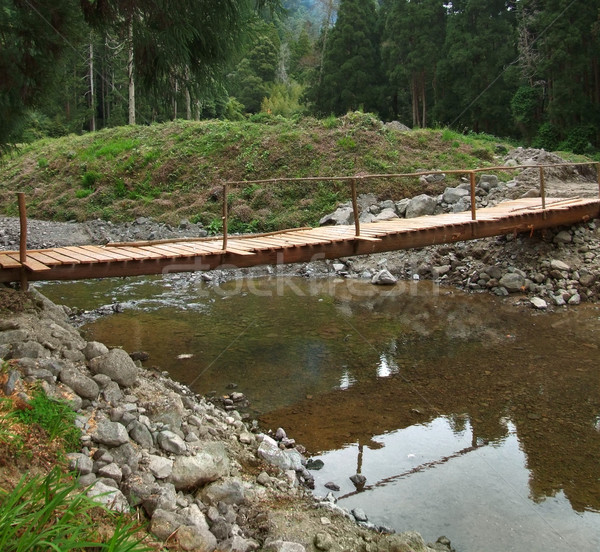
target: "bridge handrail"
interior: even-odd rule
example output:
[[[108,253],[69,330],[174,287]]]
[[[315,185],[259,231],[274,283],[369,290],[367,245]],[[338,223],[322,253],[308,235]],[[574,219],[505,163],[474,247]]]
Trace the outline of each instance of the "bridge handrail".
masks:
[[[360,238],[360,226],[356,186],[357,181],[398,178],[416,177],[439,174],[456,174],[469,175],[470,183],[471,217],[473,221],[477,220],[476,213],[476,174],[484,172],[512,171],[517,170],[538,169],[541,203],[542,209],[546,210],[545,168],[585,166],[596,165],[598,190],[600,197],[600,162],[591,162],[570,162],[551,164],[533,164],[502,166],[495,166],[482,168],[420,171],[408,173],[368,174],[357,174],[350,176],[288,177],[281,177],[266,179],[227,181],[223,185],[223,199],[222,214],[223,228],[223,250],[226,250],[228,235],[228,191],[230,187],[243,185],[260,184],[273,184],[285,182],[320,182],[324,181],[337,182],[349,182],[351,186],[351,194],[356,238]]]

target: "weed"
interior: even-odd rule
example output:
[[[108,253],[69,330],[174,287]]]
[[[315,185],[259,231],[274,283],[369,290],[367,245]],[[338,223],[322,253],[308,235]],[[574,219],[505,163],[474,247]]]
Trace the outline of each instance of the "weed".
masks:
[[[223,225],[223,220],[220,218],[214,218],[205,228],[209,235],[217,235],[222,233]]]
[[[114,535],[105,543],[98,542],[98,537],[94,533],[95,524],[91,513],[100,506],[83,493],[75,480],[66,477],[55,467],[48,475],[31,477],[23,476],[14,490],[10,492],[0,488],[0,549],[4,552],[33,552],[81,550],[92,548],[99,551],[124,552],[143,552],[152,550],[135,538],[134,534],[137,529],[133,524],[118,523]]]
[[[92,194],[94,190],[90,189],[80,189],[75,191],[75,195],[77,199],[82,199],[86,198]]]
[[[87,171],[83,174],[82,179],[82,187],[85,189],[94,190],[98,181],[103,177],[99,172],[91,170],[92,171]]]
[[[357,145],[356,141],[351,137],[349,136],[345,136],[337,140],[337,145],[343,149],[349,151],[347,150],[352,150],[356,149]]]
[[[43,157],[38,160],[38,168],[43,169],[47,168],[49,165],[47,158]]]
[[[74,425],[76,414],[66,402],[53,399],[48,397],[41,389],[36,389],[28,405],[29,408],[21,410],[15,410],[12,415],[20,422],[26,424],[36,424],[46,431],[50,440],[58,439],[62,441],[66,450],[75,450],[79,445],[80,430]]]
[[[333,114],[322,121],[323,127],[327,129],[331,129],[340,127],[342,125],[342,121],[334,116]]]

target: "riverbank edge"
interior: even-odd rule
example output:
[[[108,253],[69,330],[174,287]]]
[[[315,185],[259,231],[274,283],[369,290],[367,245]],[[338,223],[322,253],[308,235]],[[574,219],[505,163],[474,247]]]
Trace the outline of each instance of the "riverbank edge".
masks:
[[[349,512],[336,506],[333,494],[322,500],[315,499],[304,484],[311,484],[303,447],[285,439],[285,431],[266,436],[258,432],[257,424],[244,420],[234,405],[244,397],[232,392],[225,411],[162,373],[146,370],[121,349],[108,349],[102,343],[85,341],[67,317],[68,310],[53,303],[36,291],[24,294],[3,285],[0,295],[19,305],[30,305],[21,313],[4,312],[0,322],[0,356],[3,370],[8,376],[1,389],[4,396],[28,400],[31,387],[40,386],[48,396],[68,401],[77,414],[77,424],[81,432],[81,449],[68,455],[69,468],[77,472],[82,487],[92,485],[107,507],[126,513],[135,508],[148,522],[148,531],[160,541],[169,541],[169,550],[177,542],[177,550],[262,551],[314,551],[318,550],[379,552],[413,550],[426,552],[451,550],[450,542],[445,537],[427,547],[417,533],[388,534],[385,528],[372,526],[362,511]]]

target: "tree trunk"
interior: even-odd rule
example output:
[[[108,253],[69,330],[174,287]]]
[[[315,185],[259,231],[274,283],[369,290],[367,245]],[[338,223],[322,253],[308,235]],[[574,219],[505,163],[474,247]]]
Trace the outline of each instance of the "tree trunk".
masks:
[[[422,71],[420,77],[420,92],[422,104],[422,128],[426,128],[427,125],[426,120],[427,106],[426,102],[425,81],[425,73],[426,72]]]
[[[89,56],[89,94],[90,92],[89,100],[89,104],[91,116],[90,121],[90,129],[92,132],[96,131],[96,116],[95,111],[96,103],[94,81],[94,51],[92,37],[90,33]]]
[[[173,109],[173,118],[174,122],[177,119],[178,115],[178,103],[177,98],[179,90],[178,87],[178,82],[176,79],[174,82]]]
[[[187,88],[186,86],[185,93],[186,116],[187,121],[192,119],[191,95],[188,86]]]
[[[130,20],[129,24],[128,41],[128,106],[128,125],[136,125],[135,93],[134,70],[133,30],[133,20]]]

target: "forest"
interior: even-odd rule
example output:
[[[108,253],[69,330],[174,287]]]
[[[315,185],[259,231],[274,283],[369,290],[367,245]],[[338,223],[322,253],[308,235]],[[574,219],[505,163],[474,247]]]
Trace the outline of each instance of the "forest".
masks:
[[[16,143],[130,124],[148,124],[178,119],[266,120],[270,117],[337,116],[357,110],[376,114],[383,121],[397,120],[410,127],[444,127],[463,132],[486,133],[517,140],[538,147],[593,154],[600,145],[600,0],[222,0],[0,0],[0,152]]]

